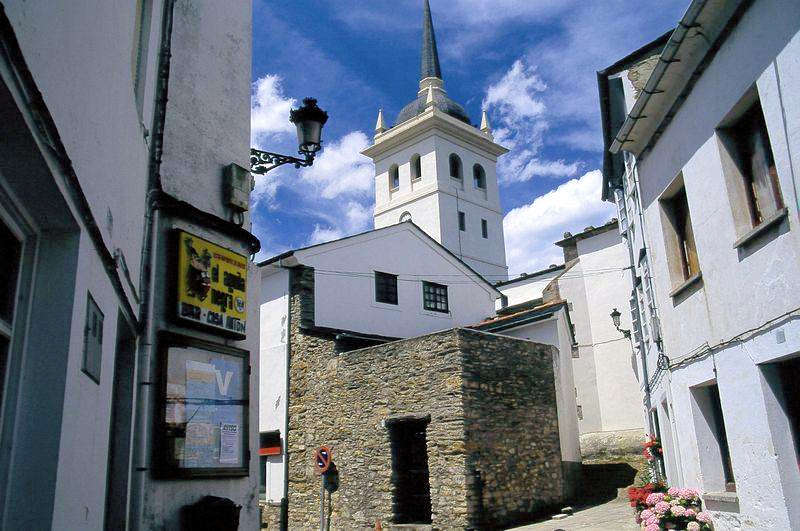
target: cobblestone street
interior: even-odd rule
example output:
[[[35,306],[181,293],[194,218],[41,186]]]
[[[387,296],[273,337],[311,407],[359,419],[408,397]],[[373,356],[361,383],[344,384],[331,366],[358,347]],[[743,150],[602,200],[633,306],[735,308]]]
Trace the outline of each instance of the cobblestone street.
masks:
[[[594,531],[636,531],[640,528],[634,522],[632,510],[626,502],[618,500],[613,500],[603,504],[578,510],[573,515],[561,520],[550,520],[515,528],[510,531],[569,531],[585,529],[590,529]]]

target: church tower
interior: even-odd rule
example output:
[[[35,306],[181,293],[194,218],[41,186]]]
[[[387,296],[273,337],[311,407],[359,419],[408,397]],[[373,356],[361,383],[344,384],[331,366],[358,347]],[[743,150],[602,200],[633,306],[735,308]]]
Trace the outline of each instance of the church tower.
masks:
[[[485,111],[479,128],[473,126],[463,107],[448,97],[443,83],[429,3],[424,1],[420,88],[414,100],[402,109],[391,128],[386,127],[383,111],[379,111],[373,144],[361,153],[373,159],[376,171],[374,225],[377,229],[410,219],[429,235],[491,282],[507,280],[507,271],[501,211],[496,170],[497,157],[509,151],[494,142]]]

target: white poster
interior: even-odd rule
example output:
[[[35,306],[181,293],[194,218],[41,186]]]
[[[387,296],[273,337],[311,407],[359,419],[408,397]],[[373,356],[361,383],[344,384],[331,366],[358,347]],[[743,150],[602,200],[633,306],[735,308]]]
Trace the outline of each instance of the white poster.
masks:
[[[240,438],[239,425],[230,423],[220,423],[220,447],[219,462],[226,464],[237,464],[240,460]]]

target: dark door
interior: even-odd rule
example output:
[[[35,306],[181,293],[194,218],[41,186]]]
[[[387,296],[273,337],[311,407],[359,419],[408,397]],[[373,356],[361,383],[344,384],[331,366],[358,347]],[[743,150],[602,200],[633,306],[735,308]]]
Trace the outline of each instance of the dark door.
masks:
[[[392,450],[392,460],[393,498],[395,523],[402,524],[431,524],[431,508],[429,475],[426,436],[427,421],[414,419],[395,422],[390,425],[390,435]]]

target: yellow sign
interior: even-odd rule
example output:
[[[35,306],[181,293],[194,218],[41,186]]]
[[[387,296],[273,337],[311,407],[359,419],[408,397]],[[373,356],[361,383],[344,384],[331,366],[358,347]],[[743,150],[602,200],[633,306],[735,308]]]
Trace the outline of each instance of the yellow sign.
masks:
[[[178,318],[224,330],[244,338],[246,331],[246,295],[247,257],[233,252],[184,231],[179,231],[178,268]]]

